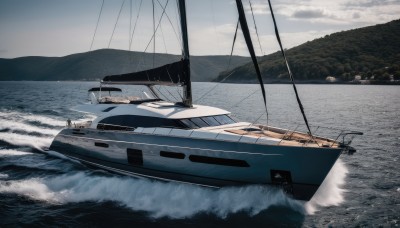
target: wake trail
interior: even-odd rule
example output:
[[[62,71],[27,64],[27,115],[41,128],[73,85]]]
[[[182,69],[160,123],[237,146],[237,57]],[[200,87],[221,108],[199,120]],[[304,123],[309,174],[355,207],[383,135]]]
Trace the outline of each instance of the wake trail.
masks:
[[[27,146],[43,151],[44,149],[49,147],[51,143],[53,138],[45,137],[39,137],[27,135],[23,135],[14,133],[4,132],[0,132],[0,141],[3,141],[16,146]]]
[[[303,212],[303,206],[297,201],[290,199],[281,191],[276,189],[263,186],[254,186],[223,188],[216,190],[190,185],[152,181],[145,179],[137,179],[125,177],[111,177],[95,176],[91,175],[87,172],[78,172],[74,174],[67,174],[50,178],[33,178],[25,180],[15,181],[9,181],[5,184],[0,182],[0,193],[14,193],[26,196],[35,200],[45,201],[49,203],[60,204],[75,202],[94,201],[98,202],[109,201],[113,201],[133,210],[149,212],[149,215],[154,218],[167,217],[174,219],[187,218],[191,217],[199,213],[212,213],[222,218],[226,218],[230,214],[244,211],[253,216],[272,206],[282,206],[289,207],[296,211]]]

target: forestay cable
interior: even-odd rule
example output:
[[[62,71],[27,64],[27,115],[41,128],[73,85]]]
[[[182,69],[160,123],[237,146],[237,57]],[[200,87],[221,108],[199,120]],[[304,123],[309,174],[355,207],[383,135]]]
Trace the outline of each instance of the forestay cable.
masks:
[[[263,52],[259,36],[258,31],[256,24],[255,18],[252,5],[250,0],[249,1],[250,7],[252,15],[253,21],[255,28],[256,33],[259,45],[261,53],[262,56],[263,54]]]
[[[230,66],[232,57],[235,44],[237,35],[237,33],[239,25],[239,20],[237,21],[234,37],[230,54],[230,57],[228,62],[227,71],[228,71]],[[227,78],[231,76],[235,71],[233,71],[225,77],[209,90],[205,93],[199,98],[194,101],[196,102],[200,100],[216,88],[219,84],[220,83],[224,82]]]
[[[125,1],[125,0],[122,2],[122,4],[118,14],[116,22],[114,26],[113,31],[110,38],[108,45],[108,48],[110,48],[110,46],[115,30],[121,14]]]
[[[102,3],[100,11],[97,22],[94,33],[90,47],[90,48],[89,52],[90,51],[92,50],[93,42],[94,44],[95,35],[96,35],[99,23],[103,8],[104,4],[104,0],[102,2]]]
[[[312,133],[308,123],[307,117],[306,117],[303,106],[299,97],[292,73],[285,54],[281,41],[275,18],[270,0],[268,0],[270,10],[274,25],[275,33],[276,37],[280,47],[282,55],[286,65],[287,70],[291,80],[296,97],[298,104],[302,114],[304,120],[306,125],[309,132],[309,135],[312,136]]]

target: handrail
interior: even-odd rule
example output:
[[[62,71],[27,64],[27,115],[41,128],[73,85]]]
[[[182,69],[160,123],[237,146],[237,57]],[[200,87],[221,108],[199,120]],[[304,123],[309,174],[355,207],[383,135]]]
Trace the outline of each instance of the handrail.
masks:
[[[314,136],[317,138],[322,138],[328,140],[328,142],[332,141],[329,147],[331,147],[337,143],[341,146],[348,147],[352,141],[353,138],[345,144],[345,138],[350,135],[363,135],[363,132],[353,131],[347,131],[341,130],[339,134],[335,139],[329,138],[322,136]],[[133,131],[138,128],[133,127],[118,125],[100,123],[97,125],[97,129],[102,130],[114,130],[129,131]],[[291,140],[294,133],[303,133],[295,131],[301,126],[297,125],[293,130],[287,129],[280,129],[282,130],[286,130],[285,133],[280,140],[276,145],[280,145],[283,140]],[[166,135],[170,136],[174,129],[181,130],[187,130],[191,133],[187,136],[190,137],[196,132],[192,129],[186,129],[164,126],[160,127],[151,127],[155,129],[153,129],[152,133],[148,132],[148,134],[153,134],[157,131],[158,128],[168,128],[170,129],[168,133],[162,135]],[[252,135],[248,135],[249,131],[243,134],[240,134],[240,138],[231,138],[233,139],[228,141],[240,142],[244,136],[254,137]],[[328,129],[335,130],[337,129],[326,127],[322,127],[318,126],[315,132],[320,129]],[[254,143],[257,144],[261,138],[267,137],[266,136],[258,136]],[[213,132],[217,135],[212,139],[217,140],[221,132]],[[305,146],[312,141],[310,139],[302,145]],[[338,142],[338,138],[342,137],[342,142]],[[105,129],[108,125],[111,129]],[[259,126],[261,130],[263,126]]]
[[[356,134],[357,135],[363,135],[363,132],[353,131],[349,131],[351,132],[343,132],[342,135],[342,142],[341,144],[345,146],[346,146],[350,145],[352,141]],[[345,137],[349,135],[353,135],[352,140],[351,138],[347,144],[345,142]]]

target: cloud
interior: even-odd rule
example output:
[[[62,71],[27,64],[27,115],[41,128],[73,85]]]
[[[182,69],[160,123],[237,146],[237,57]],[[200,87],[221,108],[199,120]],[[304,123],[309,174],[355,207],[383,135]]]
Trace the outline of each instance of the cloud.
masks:
[[[352,19],[357,19],[361,17],[359,12],[354,12],[352,17],[354,18]]]
[[[358,1],[350,1],[345,4],[346,6],[351,7],[374,7],[392,5],[396,5],[400,6],[400,1],[396,0],[360,0]]]
[[[302,9],[295,11],[292,16],[296,18],[316,18],[327,17],[327,16],[324,12],[324,10],[320,9]]]
[[[251,7],[253,12],[256,15],[260,15],[269,14],[269,6],[267,4],[261,3],[252,3],[250,8],[250,5],[245,5],[246,14],[247,13],[251,14]]]
[[[284,0],[277,0],[273,6],[276,14],[283,16],[286,20],[297,21],[313,24],[324,24],[328,26],[336,27],[340,26],[346,29],[378,24],[388,22],[399,18],[400,6],[400,0],[360,0],[356,1],[348,0],[337,0],[333,1],[329,0],[301,0],[293,2],[289,4]]]

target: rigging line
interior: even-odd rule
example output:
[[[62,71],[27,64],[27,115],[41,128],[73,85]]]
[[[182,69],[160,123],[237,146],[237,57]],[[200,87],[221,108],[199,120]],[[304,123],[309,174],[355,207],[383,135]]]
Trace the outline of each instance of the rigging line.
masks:
[[[219,82],[218,82],[209,90],[202,95],[202,96],[195,100],[195,102],[199,101],[212,91],[221,83],[224,81],[230,76],[237,71],[233,71],[229,74]]]
[[[117,19],[113,29],[113,31],[108,44],[108,48],[110,48],[110,46],[115,30],[121,14],[124,4],[126,0],[124,0],[122,3],[121,7],[119,11]]]
[[[160,88],[164,88],[164,90],[166,90],[175,100],[177,103],[179,101],[167,88],[166,86],[162,87],[160,85]]]
[[[230,110],[235,107],[239,104],[253,95],[259,90],[257,89],[255,90],[247,96],[242,99],[238,102],[236,103],[227,110]]]
[[[128,47],[130,50],[130,45],[131,41],[130,39],[132,31],[132,0],[130,0],[130,8],[129,6],[130,12],[129,27],[128,42]]]
[[[143,0],[141,0],[139,5],[138,12],[135,22],[132,32],[130,40],[129,49],[131,52],[131,46],[133,41],[133,37],[136,29],[137,24],[140,14],[142,3]]]
[[[161,23],[160,28],[161,33],[164,46],[165,50],[165,53],[168,54],[167,48],[164,35],[162,27],[162,25]]]
[[[250,0],[249,1],[250,7],[252,15],[253,21],[255,28],[256,33],[259,45],[261,53],[262,56],[263,54],[263,52],[259,36],[257,27],[254,14],[253,12],[253,8]]]
[[[220,42],[219,38],[220,38],[218,34],[215,21],[215,17],[213,1],[210,1],[211,9],[212,19],[214,30],[215,36],[216,38],[217,52],[219,56],[221,52],[220,48],[221,50],[220,46]]]
[[[155,9],[154,0],[152,0],[152,8],[153,24],[153,34],[156,34],[155,27]],[[153,43],[153,69],[155,65],[155,56],[156,40],[154,36]]]
[[[213,87],[205,93],[199,98],[194,101],[196,102],[200,100],[216,88],[219,84],[223,82],[235,72],[237,71],[232,71],[231,73],[227,75],[227,76],[217,83],[216,83],[214,87]],[[239,20],[238,20],[235,31],[235,33],[234,37],[230,54],[230,56],[227,69],[226,71],[228,71],[230,66],[231,60],[233,54],[234,46],[236,41],[237,33],[239,25]]]
[[[252,127],[255,123],[259,121],[259,119],[266,113],[263,112],[262,114],[249,125],[249,127]],[[267,132],[269,129],[268,123],[267,122]],[[264,131],[263,132],[264,134]]]
[[[166,6],[168,5],[169,0],[167,0],[167,1],[164,7],[163,6],[163,11],[159,20],[157,27],[155,29],[155,31],[154,31],[152,36],[145,49],[143,52],[146,52],[149,46],[155,37],[155,32],[157,31],[163,17],[165,13]]]
[[[298,104],[302,114],[304,120],[308,130],[311,137],[313,137],[312,134],[304,109],[298,94],[294,79],[294,78],[290,69],[290,67],[286,57],[286,55],[283,48],[280,37],[276,22],[272,6],[270,0],[268,0],[269,7],[271,12],[271,15],[273,20],[275,32],[275,34],[281,50],[282,56],[285,62],[287,70],[291,80],[292,84],[296,97]]]
[[[178,2],[179,0],[174,1],[176,2],[176,7],[174,8],[175,10],[175,16],[176,22],[178,27],[179,39],[178,39],[181,44],[181,55],[183,59],[184,52],[182,33],[182,29],[180,25],[182,25],[178,22],[180,22],[178,18],[179,16],[180,18],[180,13],[179,2]]]
[[[265,105],[265,109],[268,119],[268,112],[266,99],[266,95],[263,81],[258,63],[257,59],[251,39],[250,33],[247,22],[242,2],[241,0],[236,0],[237,8],[239,16],[239,19],[242,30],[243,35],[245,39],[246,43],[247,46],[252,59],[253,63],[262,92],[264,104]]]
[[[159,90],[156,86],[152,87],[157,90],[165,99],[167,101],[168,101],[168,97],[166,96],[164,96],[166,95],[162,93],[160,89]],[[160,86],[160,88],[161,88],[161,87]]]
[[[180,97],[183,101],[183,98],[180,93],[179,89],[176,85],[176,87],[177,93]],[[166,70],[168,75],[172,83],[173,83],[172,77],[171,76],[167,68]],[[178,76],[179,78],[179,73]]]
[[[230,66],[233,53],[236,40],[237,36],[237,34],[239,26],[239,18],[236,25],[236,27],[234,37],[231,50],[230,55],[230,56],[229,60],[227,69],[228,71]]]
[[[178,35],[176,31],[170,18],[166,12],[165,14],[173,30],[176,37],[179,42],[179,44],[181,47],[182,49],[182,45]],[[158,4],[162,7],[162,5],[159,0],[157,0]]]
[[[95,35],[96,35],[99,23],[103,8],[104,4],[104,0],[102,2],[102,3],[100,11],[96,25],[94,33],[90,47],[90,48],[89,52],[90,51],[92,50],[93,42],[94,44]]]

